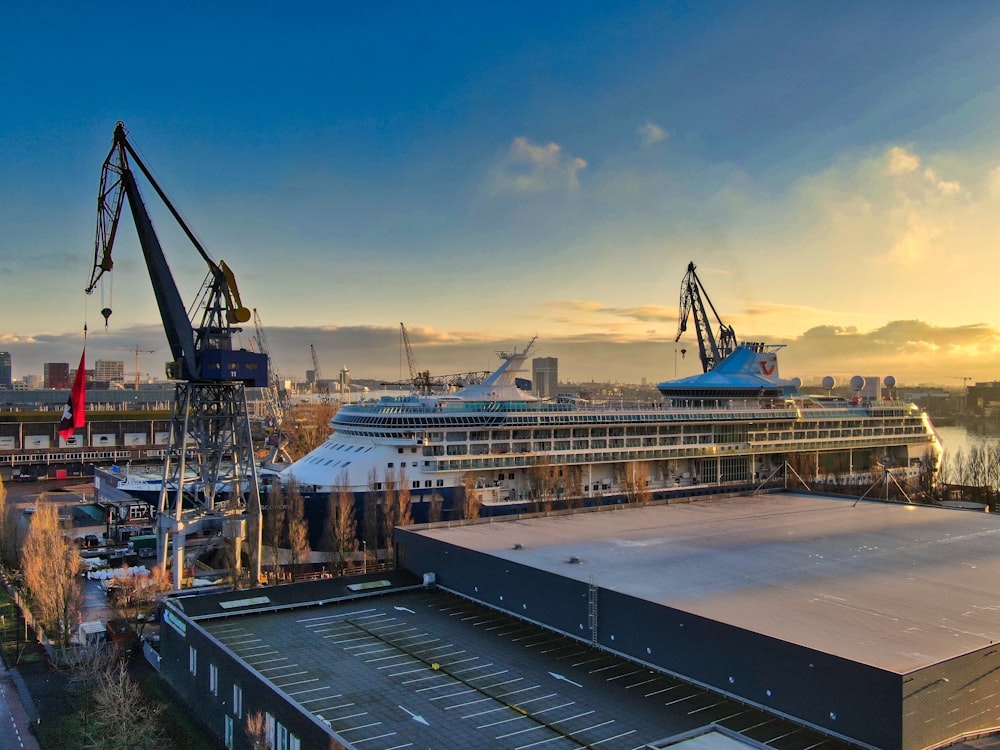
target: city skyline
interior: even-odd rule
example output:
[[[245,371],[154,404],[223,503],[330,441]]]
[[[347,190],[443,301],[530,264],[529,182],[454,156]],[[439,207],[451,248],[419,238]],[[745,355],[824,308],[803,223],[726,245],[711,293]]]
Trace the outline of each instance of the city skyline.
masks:
[[[783,344],[780,374],[810,383],[826,376],[894,376],[901,385],[1000,380],[1000,320],[992,300],[1000,219],[1000,8],[973,2],[957,13],[937,4],[822,6],[659,3],[463,6],[437,11],[398,2],[373,8],[304,3],[294,13],[270,4],[136,7],[115,15],[115,55],[101,45],[108,19],[74,3],[11,7],[0,82],[9,111],[0,128],[3,153],[0,350],[12,352],[14,378],[41,371],[43,362],[76,362],[88,327],[88,361],[113,358],[140,347],[142,372],[161,378],[168,349],[128,212],[118,233],[114,280],[88,298],[82,293],[92,266],[97,182],[117,119],[208,251],[234,268],[244,302],[259,311],[278,371],[303,376],[314,344],[328,380],[346,365],[357,378],[405,378],[398,323],[407,325],[418,367],[440,373],[493,369],[497,349],[521,348],[537,334],[534,356],[558,358],[565,381],[656,382],[698,371],[693,329],[675,346],[680,281],[692,260],[723,320],[743,339]],[[206,269],[144,182],[140,183],[185,301],[193,300]],[[105,330],[101,307],[114,310]],[[250,346],[251,326],[237,343]]]

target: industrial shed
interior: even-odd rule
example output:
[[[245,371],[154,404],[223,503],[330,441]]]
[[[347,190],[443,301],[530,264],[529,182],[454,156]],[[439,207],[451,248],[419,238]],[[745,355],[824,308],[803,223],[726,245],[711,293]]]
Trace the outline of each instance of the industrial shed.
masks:
[[[401,529],[395,537],[406,568],[418,575],[430,574],[446,590],[862,746],[898,750],[938,747],[998,729],[1000,720],[1000,518],[986,513],[809,495],[786,493]]]

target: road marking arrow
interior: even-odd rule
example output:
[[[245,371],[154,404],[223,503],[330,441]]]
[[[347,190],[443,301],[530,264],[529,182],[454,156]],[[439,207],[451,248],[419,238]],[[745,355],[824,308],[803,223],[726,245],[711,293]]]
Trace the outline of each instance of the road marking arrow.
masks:
[[[402,706],[397,706],[402,710],[410,716],[413,720],[418,722],[426,726],[429,726],[429,724],[423,717],[416,714]]]
[[[571,680],[559,674],[553,672],[549,672],[550,676],[558,680],[560,680],[581,688],[584,686]]]
[[[415,615],[415,611],[406,607],[394,606],[395,611],[407,612]]]

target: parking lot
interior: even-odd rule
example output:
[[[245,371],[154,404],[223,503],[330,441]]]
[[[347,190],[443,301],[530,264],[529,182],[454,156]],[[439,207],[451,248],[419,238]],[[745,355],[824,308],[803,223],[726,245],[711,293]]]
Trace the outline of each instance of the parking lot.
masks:
[[[389,750],[409,747],[582,748],[629,750],[715,721],[771,746],[783,748],[838,748],[844,745],[728,699],[443,592],[423,591],[372,598],[361,602],[252,617],[237,617],[205,622],[209,631],[290,697],[358,748]]]

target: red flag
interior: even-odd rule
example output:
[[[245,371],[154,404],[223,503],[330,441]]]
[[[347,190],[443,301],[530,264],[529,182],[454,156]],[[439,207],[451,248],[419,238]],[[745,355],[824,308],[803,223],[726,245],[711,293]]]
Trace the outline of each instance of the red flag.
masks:
[[[72,437],[76,429],[85,426],[86,371],[85,362],[85,348],[84,348],[67,404],[63,412],[59,428],[59,435],[65,439]]]

